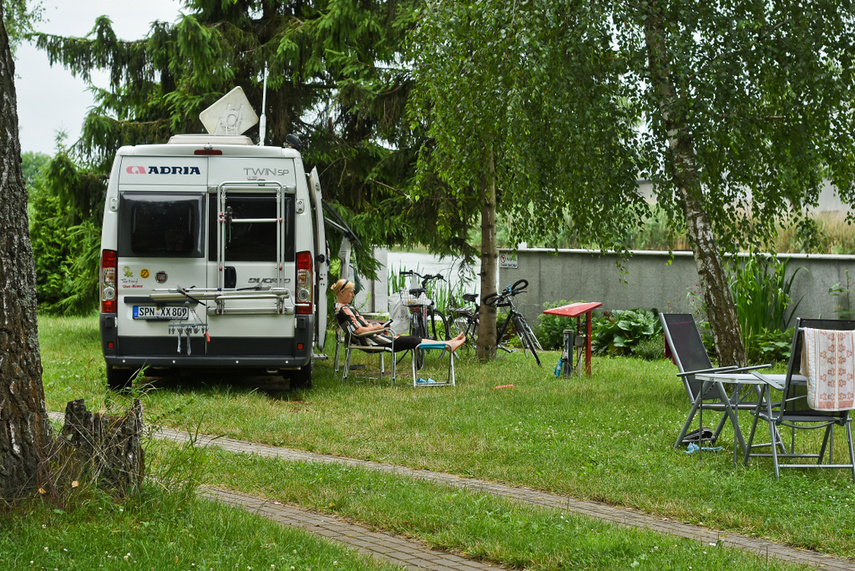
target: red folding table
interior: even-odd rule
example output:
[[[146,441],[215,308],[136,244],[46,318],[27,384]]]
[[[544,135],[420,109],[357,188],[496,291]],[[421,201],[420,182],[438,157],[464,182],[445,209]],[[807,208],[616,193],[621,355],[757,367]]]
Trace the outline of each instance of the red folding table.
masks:
[[[544,314],[556,315],[573,318],[577,318],[577,335],[581,334],[581,316],[586,315],[585,353],[586,371],[587,375],[591,375],[591,319],[592,311],[597,308],[603,305],[599,302],[584,302],[582,303],[575,303],[555,308],[544,310]]]

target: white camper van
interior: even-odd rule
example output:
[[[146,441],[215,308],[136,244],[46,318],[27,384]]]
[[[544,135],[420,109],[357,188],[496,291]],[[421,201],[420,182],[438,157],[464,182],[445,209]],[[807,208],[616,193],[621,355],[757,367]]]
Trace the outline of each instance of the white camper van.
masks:
[[[233,369],[290,376],[291,387],[311,387],[314,344],[322,351],[326,329],[327,254],[320,188],[316,170],[306,174],[298,149],[255,145],[245,135],[176,135],[166,144],[123,146],[116,154],[108,186],[102,232],[100,279],[100,330],[109,386],[124,389],[141,367],[179,369]]]

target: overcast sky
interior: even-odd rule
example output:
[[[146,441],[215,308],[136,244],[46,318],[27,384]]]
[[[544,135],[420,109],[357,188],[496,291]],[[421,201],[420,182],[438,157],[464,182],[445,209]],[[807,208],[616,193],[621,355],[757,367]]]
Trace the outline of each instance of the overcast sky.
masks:
[[[94,101],[82,80],[75,78],[59,64],[49,67],[47,54],[27,44],[19,46],[15,60],[16,82],[20,135],[22,150],[54,155],[56,133],[63,128],[68,132],[67,145],[79,139],[83,118]],[[173,22],[179,17],[180,4],[177,0],[43,0],[46,21],[38,25],[39,31],[64,36],[85,36],[91,31],[98,16],[107,14],[111,19],[118,38],[129,40],[141,39],[148,34],[151,22],[158,20]],[[99,86],[107,86],[106,75],[94,76]]]

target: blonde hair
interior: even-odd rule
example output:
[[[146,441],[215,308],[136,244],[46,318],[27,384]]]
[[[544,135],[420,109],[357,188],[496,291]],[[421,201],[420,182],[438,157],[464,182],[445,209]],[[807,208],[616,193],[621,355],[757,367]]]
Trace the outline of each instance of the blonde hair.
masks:
[[[346,279],[340,279],[332,285],[331,288],[335,295],[339,295],[340,293],[348,288],[353,289],[355,287],[354,283]]]

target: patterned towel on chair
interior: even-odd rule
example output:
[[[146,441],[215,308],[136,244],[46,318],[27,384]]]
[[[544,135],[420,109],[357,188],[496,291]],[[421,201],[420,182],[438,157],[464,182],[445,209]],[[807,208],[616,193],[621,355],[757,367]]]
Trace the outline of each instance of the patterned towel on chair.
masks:
[[[855,408],[855,331],[847,330],[828,330],[805,328],[801,365],[802,374],[808,378],[808,406],[815,410],[837,411]]]

